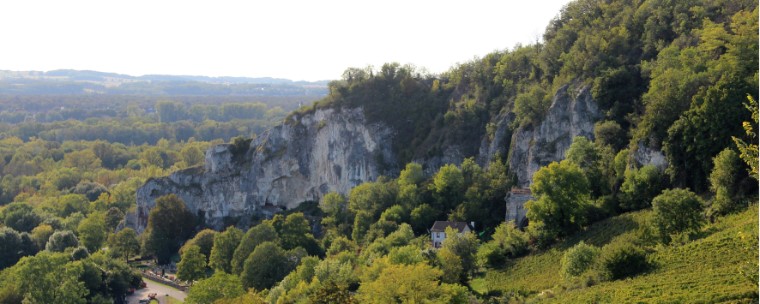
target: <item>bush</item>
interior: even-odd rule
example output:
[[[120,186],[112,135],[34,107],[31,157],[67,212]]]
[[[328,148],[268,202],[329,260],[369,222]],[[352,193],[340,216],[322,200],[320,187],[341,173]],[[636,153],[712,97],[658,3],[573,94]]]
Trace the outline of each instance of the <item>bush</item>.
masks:
[[[592,245],[587,245],[582,241],[566,251],[561,262],[561,272],[563,276],[567,278],[579,276],[591,267],[599,254],[600,249]]]
[[[644,250],[637,246],[631,243],[614,243],[606,245],[602,248],[600,256],[600,269],[604,276],[610,279],[615,280],[633,276],[647,270],[649,266]]]
[[[746,175],[742,169],[743,165],[737,153],[732,150],[727,148],[718,154],[713,160],[714,166],[709,178],[711,189],[715,194],[708,213],[712,216],[726,214],[738,209],[739,189],[740,177]]]
[[[647,165],[637,169],[630,169],[625,171],[625,179],[620,189],[620,207],[624,210],[637,210],[649,207],[651,200],[662,190],[663,176],[659,169],[652,165]]]
[[[703,202],[695,193],[685,189],[671,189],[664,191],[652,201],[653,207],[653,224],[657,231],[661,239],[665,244],[669,243],[673,234],[686,233],[686,234],[699,232],[705,220],[702,214]]]
[[[494,242],[489,242],[479,247],[477,253],[477,260],[479,265],[486,267],[495,268],[504,265],[507,260],[507,255],[505,249]]]

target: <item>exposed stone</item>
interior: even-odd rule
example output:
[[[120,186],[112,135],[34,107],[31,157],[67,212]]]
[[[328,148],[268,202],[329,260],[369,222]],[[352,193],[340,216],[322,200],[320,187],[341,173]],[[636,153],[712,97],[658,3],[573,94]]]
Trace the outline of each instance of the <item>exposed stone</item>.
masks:
[[[538,126],[521,126],[513,133],[508,160],[510,170],[517,178],[517,187],[526,188],[531,184],[533,175],[539,168],[547,165],[552,162],[563,160],[573,138],[577,136],[584,136],[593,140],[594,123],[603,117],[591,95],[590,88],[586,86],[574,91],[570,91],[571,85],[565,85],[558,90],[554,97],[546,116]]]
[[[506,213],[505,221],[512,221],[520,228],[524,227],[527,221],[526,215],[528,210],[523,206],[526,202],[533,199],[530,189],[519,189],[515,188],[508,192],[505,199],[507,212]]]
[[[653,165],[659,169],[660,171],[664,171],[668,165],[667,160],[665,156],[661,151],[649,148],[642,143],[638,143],[636,151],[632,154],[638,166]]]
[[[361,183],[374,180],[390,168],[381,168],[380,163],[395,164],[396,160],[391,148],[392,130],[381,124],[368,124],[361,108],[349,109],[321,109],[309,114],[295,116],[288,122],[273,128],[252,141],[247,151],[239,152],[230,144],[217,145],[207,150],[205,166],[178,171],[166,177],[150,179],[137,192],[137,209],[132,222],[138,232],[142,232],[147,224],[148,211],[155,205],[155,199],[166,194],[174,193],[181,198],[192,212],[205,217],[206,224],[219,229],[225,224],[225,218],[239,219],[242,225],[246,225],[253,215],[271,214],[273,209],[294,208],[303,201],[318,200],[326,193],[333,191],[346,194],[353,187]],[[244,157],[235,157],[235,153],[245,153]]]

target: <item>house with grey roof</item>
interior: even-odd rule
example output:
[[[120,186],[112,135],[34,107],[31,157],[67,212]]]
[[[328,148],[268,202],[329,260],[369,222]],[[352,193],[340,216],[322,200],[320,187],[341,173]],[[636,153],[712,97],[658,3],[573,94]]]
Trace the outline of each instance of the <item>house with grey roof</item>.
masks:
[[[446,238],[446,228],[450,227],[454,229],[458,234],[462,234],[473,230],[474,222],[470,224],[463,222],[441,221],[436,221],[430,230],[431,236],[432,244],[434,248],[440,248],[443,242]]]

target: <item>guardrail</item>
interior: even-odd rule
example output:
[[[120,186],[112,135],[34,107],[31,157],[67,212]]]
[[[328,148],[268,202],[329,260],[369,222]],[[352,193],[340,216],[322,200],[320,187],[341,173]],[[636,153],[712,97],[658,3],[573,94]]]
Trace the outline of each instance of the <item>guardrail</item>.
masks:
[[[143,277],[157,282],[163,284],[170,286],[184,292],[187,292],[188,288],[188,286],[180,284],[162,277],[158,275],[150,273],[151,272],[143,272],[141,273]]]

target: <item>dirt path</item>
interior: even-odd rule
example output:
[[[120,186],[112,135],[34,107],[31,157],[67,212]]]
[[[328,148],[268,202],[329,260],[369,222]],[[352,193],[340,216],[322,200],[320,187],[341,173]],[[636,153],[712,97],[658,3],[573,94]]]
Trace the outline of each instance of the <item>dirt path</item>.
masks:
[[[187,295],[185,292],[179,290],[169,286],[161,284],[146,278],[143,279],[146,283],[146,288],[140,289],[135,291],[133,295],[127,297],[127,304],[138,304],[139,299],[145,299],[149,293],[158,293],[158,298],[163,303],[164,296],[168,295],[174,298],[184,302]]]

